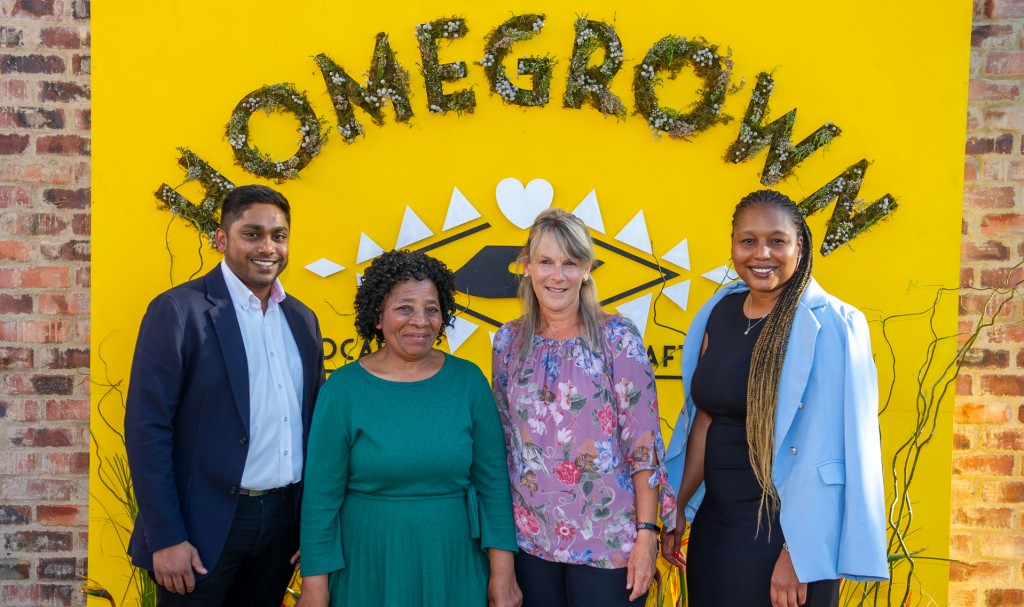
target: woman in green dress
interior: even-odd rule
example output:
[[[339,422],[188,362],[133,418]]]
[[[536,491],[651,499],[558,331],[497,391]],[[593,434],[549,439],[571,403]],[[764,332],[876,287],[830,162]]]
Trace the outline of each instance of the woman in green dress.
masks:
[[[396,607],[513,607],[522,603],[514,575],[513,554],[517,549],[507,477],[503,433],[488,383],[476,365],[433,348],[445,326],[450,326],[454,309],[454,277],[444,264],[421,253],[394,251],[380,255],[366,271],[355,301],[357,333],[364,338],[377,340],[380,349],[333,372],[321,391],[314,413],[306,459],[300,542],[303,583],[299,607],[351,606]]]

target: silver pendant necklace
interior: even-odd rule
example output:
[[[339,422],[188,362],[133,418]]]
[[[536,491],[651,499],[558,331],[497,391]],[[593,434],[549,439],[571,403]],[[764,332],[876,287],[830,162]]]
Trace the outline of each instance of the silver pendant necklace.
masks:
[[[751,330],[763,321],[764,321],[770,312],[761,317],[752,323],[751,320],[744,310],[748,325],[746,330],[744,331],[744,335],[749,334]],[[745,300],[744,304],[748,303]]]

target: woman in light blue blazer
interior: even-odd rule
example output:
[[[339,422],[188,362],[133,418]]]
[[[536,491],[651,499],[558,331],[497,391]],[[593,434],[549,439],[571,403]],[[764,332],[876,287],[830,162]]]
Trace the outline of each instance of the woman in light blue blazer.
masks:
[[[682,371],[687,397],[667,450],[667,469],[681,504],[676,531],[663,536],[664,556],[678,566],[686,565],[690,607],[717,605],[751,607],[837,606],[840,577],[863,582],[889,579],[878,419],[878,388],[866,321],[858,310],[827,294],[812,278],[812,236],[799,209],[788,197],[767,189],[745,196],[733,214],[732,261],[741,280],[720,290],[696,314],[684,343]],[[686,560],[678,550],[687,520],[693,520]]]

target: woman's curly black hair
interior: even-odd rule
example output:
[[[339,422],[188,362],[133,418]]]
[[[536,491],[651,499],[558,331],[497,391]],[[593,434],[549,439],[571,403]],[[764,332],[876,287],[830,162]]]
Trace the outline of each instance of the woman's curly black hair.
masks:
[[[438,344],[445,333],[445,327],[452,326],[455,309],[455,276],[443,262],[422,253],[403,250],[394,250],[379,255],[366,270],[356,294],[354,305],[356,313],[355,327],[358,335],[367,340],[374,339],[378,345],[384,344],[384,335],[376,325],[380,322],[384,300],[396,284],[410,279],[417,280],[431,280],[437,289],[442,318],[442,324],[438,338]]]

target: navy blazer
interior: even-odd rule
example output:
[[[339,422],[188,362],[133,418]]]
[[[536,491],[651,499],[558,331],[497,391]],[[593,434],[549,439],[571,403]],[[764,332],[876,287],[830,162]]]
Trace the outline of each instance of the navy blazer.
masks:
[[[807,582],[842,577],[857,581],[878,581],[888,579],[884,494],[878,416],[878,381],[871,350],[869,329],[862,312],[828,294],[812,279],[796,310],[781,374],[775,419],[773,480],[781,499],[780,521],[798,579]],[[727,294],[749,290],[740,280],[719,290],[695,315],[685,340],[681,363],[684,386],[688,389],[697,363],[711,310]],[[689,390],[666,452],[666,464],[670,481],[678,491],[684,465],[687,440],[696,409]],[[687,518],[691,520],[704,495],[703,483],[686,506]]]
[[[222,552],[234,514],[249,442],[250,409],[248,367],[238,319],[219,263],[206,275],[166,291],[152,301],[142,321],[134,355],[126,403],[125,424],[126,450],[139,511],[127,551],[136,566],[152,571],[152,553],[187,540],[195,546],[205,567],[212,571]],[[304,450],[315,400],[324,378],[322,341],[317,319],[310,309],[289,294],[280,304],[301,356],[303,371],[302,413]]]

